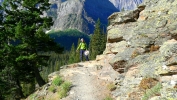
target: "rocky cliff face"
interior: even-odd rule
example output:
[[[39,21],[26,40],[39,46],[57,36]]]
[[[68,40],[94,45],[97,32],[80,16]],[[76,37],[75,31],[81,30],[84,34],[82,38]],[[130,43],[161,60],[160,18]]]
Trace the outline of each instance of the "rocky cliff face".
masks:
[[[92,33],[94,29],[94,25],[98,17],[105,27],[107,24],[107,17],[113,13],[114,12],[118,11],[110,1],[109,3],[109,0],[72,0],[51,0],[50,2],[54,4],[52,5],[56,5],[57,12],[57,16],[55,21],[54,24],[53,28],[56,30],[62,30],[70,28],[73,29],[77,29],[83,32],[88,33]]]
[[[127,10],[134,9],[138,6],[137,5],[141,3],[143,1],[141,0],[50,0],[50,1],[53,5],[51,9],[49,10],[53,13],[47,13],[50,15],[54,16],[55,20],[54,23],[54,27],[53,25],[52,29],[59,30],[64,30],[69,28],[74,29],[76,29],[82,32],[89,33],[87,34],[93,33],[95,23],[98,18],[99,18],[102,24],[106,27],[108,23],[107,18],[107,17],[111,15],[112,13],[117,12],[123,9]]]
[[[121,11],[122,9],[127,10],[132,10],[136,8],[140,3],[142,3],[143,0],[108,0],[113,3],[115,7]]]
[[[112,93],[117,100],[142,100],[140,99],[147,100],[176,100],[177,96],[177,12],[176,14],[177,6],[177,0],[146,0],[140,5],[139,5],[137,9],[131,11],[119,12],[113,14],[108,17],[110,24],[107,28],[108,35],[107,40],[106,49],[104,52],[105,55],[111,54],[115,55],[113,59],[109,62],[112,66],[119,74],[116,80],[117,90]]]

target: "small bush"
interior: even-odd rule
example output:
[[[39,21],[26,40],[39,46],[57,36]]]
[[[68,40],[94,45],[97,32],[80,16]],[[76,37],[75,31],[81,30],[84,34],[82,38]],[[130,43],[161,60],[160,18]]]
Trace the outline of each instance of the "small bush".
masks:
[[[49,91],[54,92],[52,93],[56,92],[56,90],[54,86],[52,84],[49,88]]]
[[[31,94],[33,95],[30,95],[29,99],[30,97],[30,100],[34,100],[37,95],[35,94]]]
[[[56,86],[59,86],[63,83],[63,79],[59,76],[55,78],[52,82],[52,84]]]
[[[110,91],[114,91],[116,88],[116,86],[112,83],[111,83],[107,85],[107,87]]]
[[[109,96],[108,96],[103,100],[113,100],[113,98]]]
[[[147,90],[142,99],[143,100],[147,100],[151,97],[155,95],[159,95],[160,90],[162,87],[161,83],[157,83],[155,86],[150,89]]]
[[[146,90],[151,88],[155,86],[158,82],[158,80],[154,78],[145,78],[143,79],[142,79],[139,85],[139,88],[142,90]]]
[[[59,92],[58,90],[59,96],[60,99],[67,96],[67,94],[71,87],[71,82],[65,82],[62,84],[61,85],[59,88]]]

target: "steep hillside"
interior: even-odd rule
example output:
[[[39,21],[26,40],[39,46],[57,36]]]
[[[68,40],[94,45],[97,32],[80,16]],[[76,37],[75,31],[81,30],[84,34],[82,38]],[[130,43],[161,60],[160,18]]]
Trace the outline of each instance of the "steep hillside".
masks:
[[[138,4],[139,6],[140,2],[141,4],[143,0],[108,0],[113,3],[115,7],[121,11],[122,9],[127,10],[132,10],[136,8]]]

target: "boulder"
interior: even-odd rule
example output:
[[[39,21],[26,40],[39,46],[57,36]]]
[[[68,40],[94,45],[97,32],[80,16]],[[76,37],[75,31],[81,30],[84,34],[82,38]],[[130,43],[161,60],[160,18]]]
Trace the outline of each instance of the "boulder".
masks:
[[[104,54],[108,54],[112,53],[115,54],[123,52],[128,46],[128,43],[125,41],[120,41],[122,42],[108,43],[106,44],[106,48],[104,52]]]
[[[177,53],[177,41],[173,39],[171,40],[170,40],[164,43],[161,47],[159,51],[160,51],[161,55],[162,55],[168,58]]]
[[[128,48],[126,49],[122,52],[120,52],[117,54],[116,55],[110,62],[111,66],[112,64],[113,69],[114,69],[120,73],[123,73],[126,66],[128,60],[131,59],[131,55],[132,55],[135,49],[133,48]]]
[[[139,13],[145,8],[142,8],[146,6],[139,6],[139,9],[132,10],[130,11],[119,12],[113,13],[110,17],[109,15],[108,19],[110,23],[111,24],[115,25],[116,23],[118,25],[124,23],[133,22],[137,21],[138,17],[139,17]]]

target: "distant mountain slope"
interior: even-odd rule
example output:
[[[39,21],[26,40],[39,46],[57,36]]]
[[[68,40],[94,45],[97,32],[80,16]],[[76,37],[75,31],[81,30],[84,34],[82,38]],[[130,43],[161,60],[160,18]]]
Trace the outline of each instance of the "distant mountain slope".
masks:
[[[108,0],[113,3],[115,7],[121,11],[122,9],[127,10],[131,10],[136,8],[138,4],[142,3],[144,1],[142,0]]]
[[[56,8],[57,14],[56,20],[55,20],[53,28],[56,30],[64,30],[69,28],[72,29],[76,29],[82,32],[87,33],[93,33],[95,23],[98,18],[100,18],[101,23],[106,27],[107,25],[107,17],[113,13],[119,11],[109,0],[51,0],[50,2],[57,6]],[[55,9],[54,7],[53,9]]]
[[[122,9],[127,10],[131,10],[136,8],[138,4],[142,3],[144,1],[142,0],[108,0],[113,3],[115,7],[121,11]]]
[[[47,14],[54,16],[55,20],[52,29],[59,30],[64,30],[69,28],[72,29],[76,29],[80,31],[88,34],[93,33],[95,23],[98,18],[100,18],[101,23],[106,27],[108,23],[107,19],[109,15],[110,15],[115,12],[121,11],[122,9],[129,10],[134,9],[136,8],[138,4],[142,3],[143,0],[51,0],[49,1],[53,4],[52,9],[54,10],[50,10],[54,13]]]
[[[50,37],[54,39],[54,41],[60,44],[62,45],[60,46],[63,46],[65,50],[70,50],[72,44],[74,43],[76,48],[78,44],[78,39],[84,38],[85,42],[89,45],[90,39],[90,37],[84,33],[81,32],[77,30],[69,29],[70,30],[58,31],[52,31],[48,33]]]

